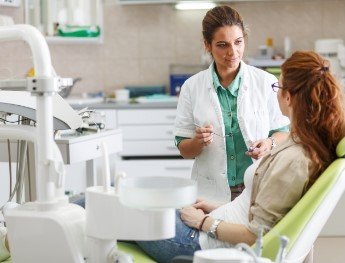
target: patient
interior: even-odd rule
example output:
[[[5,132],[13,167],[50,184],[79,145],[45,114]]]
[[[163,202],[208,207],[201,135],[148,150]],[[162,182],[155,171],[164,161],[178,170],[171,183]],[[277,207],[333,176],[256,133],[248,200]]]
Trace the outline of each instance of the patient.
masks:
[[[345,122],[343,97],[341,87],[329,71],[329,63],[317,54],[313,52],[295,52],[282,66],[282,74],[278,83],[272,83],[273,92],[278,92],[278,99],[280,108],[283,114],[291,120],[291,131],[287,140],[272,150],[270,154],[262,159],[260,163],[247,169],[244,180],[246,187],[242,194],[232,202],[220,206],[200,199],[192,206],[184,208],[177,213],[176,237],[168,240],[136,242],[143,250],[159,262],[170,262],[176,255],[192,255],[196,250],[230,246],[242,242],[252,245],[255,241],[257,235],[263,225],[271,227],[281,220],[303,195],[330,163],[336,158],[335,151],[337,143],[345,136]]]
[[[340,86],[329,71],[328,62],[313,52],[295,52],[282,66],[282,74],[278,83],[272,83],[273,92],[278,92],[278,99],[280,108],[283,114],[290,118],[291,124],[291,131],[288,139],[272,150],[270,154],[262,159],[260,163],[256,162],[256,166],[250,166],[245,173],[244,181],[246,187],[240,196],[232,202],[222,205],[211,203],[200,199],[192,206],[184,208],[177,213],[176,237],[168,240],[136,242],[150,255],[159,262],[170,262],[172,258],[178,255],[192,255],[196,250],[220,247],[229,247],[234,244],[244,242],[250,245],[254,243],[261,226],[265,225],[271,227],[275,225],[298,201],[330,163],[336,158],[335,151],[336,145],[345,135],[345,123],[343,95]],[[0,258],[4,259],[9,256],[5,243],[5,228],[0,230]]]

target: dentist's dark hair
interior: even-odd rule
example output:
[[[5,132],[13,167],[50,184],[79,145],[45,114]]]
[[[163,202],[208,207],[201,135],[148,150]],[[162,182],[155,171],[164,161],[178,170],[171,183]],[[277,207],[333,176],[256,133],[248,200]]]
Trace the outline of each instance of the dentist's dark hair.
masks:
[[[336,157],[336,147],[338,143],[345,135],[345,117],[344,100],[342,88],[340,84],[332,74],[329,67],[329,61],[312,51],[297,51],[282,64],[282,97],[287,91],[291,96],[292,117],[291,122],[291,132],[293,137],[298,138],[297,143],[301,144],[311,159],[314,172],[309,181],[309,187],[313,184],[318,177]]]
[[[237,26],[243,31],[243,36],[247,36],[247,31],[244,25],[243,19],[238,12],[234,9],[228,6],[217,6],[207,12],[202,22],[202,31],[204,40],[209,44],[211,44],[214,34],[218,28],[225,26]]]

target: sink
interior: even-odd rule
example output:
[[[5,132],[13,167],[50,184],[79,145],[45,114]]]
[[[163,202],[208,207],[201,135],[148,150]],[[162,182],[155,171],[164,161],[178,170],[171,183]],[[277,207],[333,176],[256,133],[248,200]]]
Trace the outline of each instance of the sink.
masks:
[[[120,181],[119,192],[120,201],[123,205],[134,208],[147,209],[181,208],[185,206],[193,204],[195,202],[197,195],[197,187],[195,181],[188,179],[173,177],[135,177],[131,178],[126,177],[119,180]]]

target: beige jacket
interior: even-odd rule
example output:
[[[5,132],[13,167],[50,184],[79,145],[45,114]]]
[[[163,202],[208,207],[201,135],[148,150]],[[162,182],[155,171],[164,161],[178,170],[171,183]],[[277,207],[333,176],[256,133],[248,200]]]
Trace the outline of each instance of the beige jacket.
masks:
[[[261,225],[272,227],[284,217],[294,205],[298,202],[305,192],[309,177],[313,171],[311,166],[311,162],[301,145],[295,143],[290,136],[285,142],[273,149],[269,155],[263,158],[254,175],[250,204],[249,215],[249,230],[257,235]]]

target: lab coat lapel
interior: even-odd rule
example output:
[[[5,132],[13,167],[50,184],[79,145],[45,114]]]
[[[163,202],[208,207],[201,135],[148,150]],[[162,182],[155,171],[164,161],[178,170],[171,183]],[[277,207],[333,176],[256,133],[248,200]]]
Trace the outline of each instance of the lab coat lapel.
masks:
[[[217,119],[219,124],[222,129],[222,133],[223,135],[225,134],[225,130],[221,108],[217,94],[213,84],[212,77],[212,71],[213,63],[212,63],[209,69],[209,73],[208,77],[210,78],[209,81],[208,90],[209,88],[209,95],[211,103],[214,109],[217,116]]]

